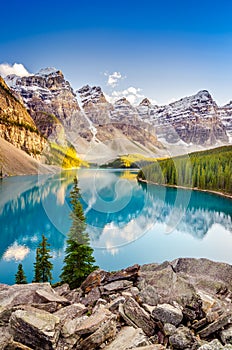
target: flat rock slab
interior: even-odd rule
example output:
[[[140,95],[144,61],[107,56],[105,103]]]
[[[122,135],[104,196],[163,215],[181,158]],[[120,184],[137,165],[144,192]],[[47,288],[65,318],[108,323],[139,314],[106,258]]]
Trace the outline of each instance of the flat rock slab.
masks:
[[[56,315],[55,316],[59,317],[61,321],[70,320],[81,316],[86,312],[89,310],[82,304],[80,303],[74,303],[74,304],[64,307],[52,314]]]
[[[127,327],[123,327],[117,335],[116,337],[111,344],[105,347],[105,350],[125,350],[129,349],[136,348],[142,349],[141,346],[149,345],[149,342],[147,337],[142,330],[142,329],[138,328],[136,329],[132,327],[126,326]]]
[[[122,290],[127,289],[133,286],[133,282],[132,281],[122,280],[118,280],[120,281],[115,281],[107,284],[102,287],[101,288],[102,293],[105,294],[117,293],[117,292]]]
[[[75,333],[79,335],[83,335],[92,333],[96,331],[101,325],[102,324],[107,321],[107,319],[111,318],[112,316],[115,318],[117,317],[111,313],[108,309],[100,309],[94,314],[84,319],[83,320],[77,327],[75,330]]]
[[[206,338],[210,335],[221,329],[232,321],[232,314],[230,313],[226,314],[224,314],[220,316],[217,320],[207,326],[203,329],[198,332],[198,335],[202,338]]]
[[[87,337],[78,341],[75,348],[77,350],[90,350],[99,349],[99,347],[107,341],[109,341],[113,340],[116,334],[116,318],[113,314],[105,320],[94,333]]]
[[[155,323],[151,318],[149,314],[141,307],[139,305],[134,299],[130,297],[131,298],[127,299],[123,306],[123,309],[125,314],[133,323],[137,325],[137,327],[142,329],[146,335],[151,336],[154,334],[155,328]]]
[[[159,304],[154,308],[152,312],[152,316],[157,320],[162,322],[163,323],[169,323],[175,325],[173,326],[178,326],[181,322],[183,318],[183,315],[181,311],[177,308],[169,304]]]
[[[38,297],[38,301],[36,302],[46,303],[51,302],[55,302],[64,306],[66,306],[70,304],[70,302],[65,298],[61,296],[53,291],[49,292],[45,290],[41,289],[37,290],[36,289],[36,294]]]
[[[25,310],[18,310],[12,313],[10,320],[10,325],[12,329],[13,333],[14,340],[21,342],[23,344],[33,348],[35,350],[39,350],[43,349],[50,350],[56,349],[56,343],[57,343],[60,331],[60,320],[58,317],[47,312],[32,308]]]
[[[35,292],[43,291],[52,294],[54,293],[49,283],[31,283],[33,284],[17,285],[10,286],[0,289],[0,306],[3,307],[12,307],[18,305],[37,303],[38,299],[38,294]]]

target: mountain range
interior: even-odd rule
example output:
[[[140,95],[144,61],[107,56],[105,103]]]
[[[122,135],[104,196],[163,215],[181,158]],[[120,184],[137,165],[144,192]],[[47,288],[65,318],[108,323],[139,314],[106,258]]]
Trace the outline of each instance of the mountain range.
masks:
[[[38,160],[44,160],[44,153],[48,152],[50,142],[63,146],[74,146],[81,159],[100,164],[127,154],[139,154],[150,157],[171,156],[192,151],[211,148],[232,143],[232,101],[224,106],[218,106],[208,91],[203,90],[194,95],[163,106],[154,105],[146,98],[137,106],[132,106],[126,98],[122,98],[112,103],[108,101],[100,87],[86,85],[75,92],[61,71],[54,68],[46,68],[33,75],[22,77],[14,75],[8,75],[4,80],[0,77],[0,137],[26,152],[32,157]]]

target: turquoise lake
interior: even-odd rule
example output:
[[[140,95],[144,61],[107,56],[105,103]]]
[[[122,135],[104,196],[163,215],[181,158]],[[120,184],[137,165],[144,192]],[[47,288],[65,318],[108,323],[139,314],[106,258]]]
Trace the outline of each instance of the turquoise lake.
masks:
[[[72,188],[73,178],[77,173],[82,196],[82,202],[87,221],[87,231],[90,237],[96,262],[101,268],[108,270],[117,270],[136,263],[141,264],[171,260],[180,257],[204,257],[214,260],[232,263],[232,200],[208,193],[151,185],[139,184],[136,179],[136,172],[118,170],[84,169],[76,171],[69,171],[54,175],[27,176],[7,178],[0,180],[0,233],[1,237],[0,252],[0,283],[13,284],[17,266],[21,261],[29,283],[33,278],[33,264],[35,260],[35,251],[43,233],[48,238],[53,258],[53,282],[58,281],[63,261],[66,238],[71,223],[69,217],[71,209],[69,201],[69,194]]]

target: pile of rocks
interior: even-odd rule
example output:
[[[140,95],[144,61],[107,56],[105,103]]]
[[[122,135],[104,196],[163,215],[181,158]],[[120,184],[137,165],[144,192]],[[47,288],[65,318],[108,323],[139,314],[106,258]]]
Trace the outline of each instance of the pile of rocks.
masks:
[[[49,283],[39,284],[17,285],[12,286],[0,285],[0,349],[16,350],[48,350],[52,349],[65,350],[73,349],[84,350],[104,349],[109,350],[122,350],[131,349],[152,350],[175,349],[195,350],[232,349],[232,266],[203,259],[178,259],[170,263],[166,262],[160,265],[152,264],[141,266],[135,265],[124,270],[110,273],[102,270],[98,270],[89,275],[80,288],[76,290],[70,290],[67,284],[52,288]]]

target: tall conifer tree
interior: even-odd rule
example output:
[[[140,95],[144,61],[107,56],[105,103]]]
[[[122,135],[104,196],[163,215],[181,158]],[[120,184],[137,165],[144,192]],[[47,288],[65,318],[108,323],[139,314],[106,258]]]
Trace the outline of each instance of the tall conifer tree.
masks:
[[[52,278],[52,273],[51,273],[53,266],[53,264],[49,260],[53,257],[50,255],[50,251],[49,246],[51,245],[47,242],[47,238],[43,235],[42,236],[42,240],[38,247],[36,251],[36,261],[34,264],[34,278],[33,282],[51,282]]]
[[[15,276],[15,283],[18,284],[27,284],[26,276],[25,275],[22,264],[21,263],[18,265],[18,269],[17,272]]]
[[[66,253],[64,260],[64,265],[62,270],[61,279],[62,283],[68,283],[71,289],[78,288],[88,275],[98,267],[94,265],[95,261],[94,257],[92,256],[93,250],[89,244],[89,237],[86,231],[86,223],[82,205],[80,201],[80,190],[78,186],[78,181],[76,176],[74,182],[73,188],[70,194],[72,209],[70,216],[72,220],[72,224],[70,230],[68,234]]]

